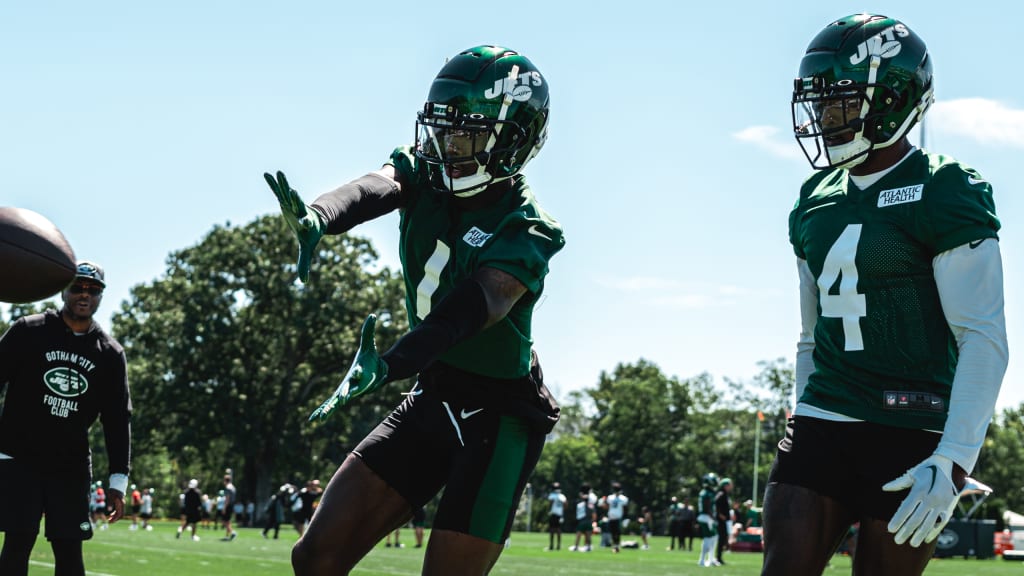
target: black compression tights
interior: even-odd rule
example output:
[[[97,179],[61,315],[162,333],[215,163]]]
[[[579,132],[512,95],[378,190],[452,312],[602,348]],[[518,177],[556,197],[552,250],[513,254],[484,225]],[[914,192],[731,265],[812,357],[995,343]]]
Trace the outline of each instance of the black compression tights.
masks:
[[[82,545],[82,540],[52,540],[51,545],[55,559],[55,569],[54,576],[85,576],[85,572],[83,560]]]
[[[7,576],[27,576],[29,559],[37,537],[35,533],[9,533],[5,533],[4,544],[0,556],[0,574]],[[78,540],[53,540],[51,544],[55,560],[54,576],[84,576],[85,572],[82,556],[82,542]]]
[[[14,576],[27,576],[29,558],[37,536],[35,533],[17,533],[7,532],[5,536],[3,547],[0,553],[0,574]]]

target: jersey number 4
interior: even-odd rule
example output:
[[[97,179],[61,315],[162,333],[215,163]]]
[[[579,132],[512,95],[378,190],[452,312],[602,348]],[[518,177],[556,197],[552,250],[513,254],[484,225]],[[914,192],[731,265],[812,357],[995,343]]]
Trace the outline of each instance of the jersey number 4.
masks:
[[[857,292],[858,274],[855,259],[863,224],[849,224],[832,246],[826,256],[822,270],[817,280],[821,315],[825,317],[842,319],[846,351],[859,351],[864,349],[860,319],[867,315],[865,295]]]

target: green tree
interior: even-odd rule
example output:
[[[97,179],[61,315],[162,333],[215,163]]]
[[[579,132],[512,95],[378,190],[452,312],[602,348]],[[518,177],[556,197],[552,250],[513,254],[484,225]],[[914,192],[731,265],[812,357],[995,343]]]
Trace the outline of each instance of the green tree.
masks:
[[[631,510],[645,504],[656,510],[664,508],[677,486],[679,474],[684,465],[681,445],[688,433],[688,412],[692,402],[690,390],[684,382],[665,376],[655,364],[642,359],[635,364],[619,364],[611,374],[602,372],[596,389],[588,391],[596,409],[591,430],[597,440],[600,460],[604,465],[595,479],[595,491],[608,491],[612,482],[618,481],[631,499]]]
[[[243,227],[217,226],[196,245],[169,255],[163,277],[135,288],[113,320],[113,334],[126,348],[133,399],[134,453],[155,453],[164,448],[178,457],[173,464],[179,485],[194,476],[205,489],[217,489],[222,470],[232,466],[242,495],[260,499],[282,480],[299,480],[328,475],[361,436],[376,424],[395,401],[396,385],[359,399],[323,424],[307,424],[307,416],[338,384],[356,350],[359,326],[370,311],[379,313],[378,345],[384,348],[406,329],[400,277],[377,264],[377,255],[367,240],[347,235],[325,237],[319,247],[311,281],[305,285],[295,281],[295,240],[279,218],[266,216]]]
[[[533,488],[533,499],[531,525],[535,530],[544,531],[550,509],[550,502],[546,499],[556,481],[560,483],[563,494],[567,496],[566,517],[570,519],[574,518],[576,498],[583,484],[591,482],[601,474],[600,450],[597,440],[587,433],[573,435],[564,434],[550,437],[545,445],[540,459],[530,478],[530,482]]]
[[[1024,405],[1011,409],[1006,409],[994,419],[989,427],[984,445],[977,464],[971,475],[994,489],[991,497],[987,499],[975,516],[1000,520],[1003,510],[1024,511]],[[963,502],[961,507],[965,506],[969,507],[969,502]]]

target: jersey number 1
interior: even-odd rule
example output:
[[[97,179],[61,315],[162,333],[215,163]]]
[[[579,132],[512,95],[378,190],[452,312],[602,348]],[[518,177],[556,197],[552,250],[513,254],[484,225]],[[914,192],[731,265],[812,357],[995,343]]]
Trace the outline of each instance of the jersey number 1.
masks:
[[[849,224],[837,239],[826,256],[821,273],[817,279],[822,317],[842,318],[846,351],[859,351],[864,349],[862,334],[859,319],[867,315],[865,295],[857,292],[858,272],[856,267],[855,258],[863,224]],[[832,294],[830,289],[838,282],[838,294]]]
[[[424,265],[424,275],[417,287],[416,316],[422,320],[430,313],[432,306],[432,296],[439,286],[441,274],[450,257],[450,248],[439,239],[437,239],[435,250]]]

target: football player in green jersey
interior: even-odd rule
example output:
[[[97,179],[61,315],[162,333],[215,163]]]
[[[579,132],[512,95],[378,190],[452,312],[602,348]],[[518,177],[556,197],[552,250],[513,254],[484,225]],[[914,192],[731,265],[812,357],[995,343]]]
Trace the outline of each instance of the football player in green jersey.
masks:
[[[716,492],[720,480],[716,473],[706,473],[701,480],[702,489],[698,497],[698,514],[696,518],[702,543],[698,562],[698,566],[707,567],[715,565],[717,561],[715,557],[718,536],[716,514],[714,503]]]
[[[832,22],[812,40],[803,58],[793,94],[794,132],[816,172],[804,183],[790,218],[790,235],[799,270],[802,329],[796,361],[797,404],[770,473],[763,511],[765,547],[763,575],[820,574],[852,523],[861,523],[852,573],[878,575],[921,575],[934,550],[935,540],[951,516],[965,478],[976,463],[994,409],[1008,357],[1003,306],[1002,269],[992,188],[975,170],[951,158],[916,148],[906,136],[933,100],[932,65],[924,42],[902,22],[885,16],[857,14]]]
[[[403,402],[349,454],[330,482],[307,530],[292,550],[295,574],[347,574],[372,547],[443,490],[425,555],[423,574],[485,574],[494,566],[508,536],[521,493],[539,457],[545,437],[559,417],[557,406],[544,386],[531,335],[532,312],[543,291],[549,260],[565,245],[560,225],[540,207],[521,172],[546,140],[549,105],[548,82],[527,58],[507,48],[479,45],[450,58],[433,81],[425,105],[418,114],[416,143],[396,149],[381,169],[350,182],[306,205],[281,174],[265,175],[300,243],[298,274],[306,282],[314,249],[322,234],[341,234],[359,223],[399,209],[400,249],[410,330],[388,351],[378,354],[373,337],[376,318],[372,313],[362,327],[359,350],[344,381],[310,418],[324,418],[354,398],[394,381],[416,376],[418,380]]]

